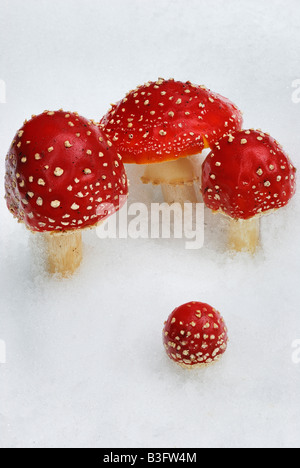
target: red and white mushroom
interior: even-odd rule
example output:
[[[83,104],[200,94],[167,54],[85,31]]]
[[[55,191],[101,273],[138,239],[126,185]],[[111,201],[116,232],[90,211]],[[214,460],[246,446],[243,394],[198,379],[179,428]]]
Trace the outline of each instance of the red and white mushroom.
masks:
[[[255,252],[259,241],[260,233],[259,219],[263,214],[270,213],[288,204],[296,189],[296,182],[295,178],[296,170],[289,158],[277,141],[267,134],[259,130],[250,129],[233,133],[229,136],[223,138],[216,144],[214,149],[204,161],[202,173],[202,186],[203,198],[206,205],[215,212],[219,212],[231,218],[229,248],[237,251],[246,251]]]
[[[226,326],[222,317],[216,309],[207,304],[199,302],[190,302],[175,309],[169,317],[164,327],[163,334],[163,340],[166,351],[169,357],[176,363],[185,368],[192,369],[206,366],[220,359],[227,349],[228,338]]]
[[[159,79],[155,82],[149,82],[129,92],[124,99],[112,106],[111,110],[102,118],[100,125],[122,155],[124,163],[131,163],[147,165],[142,182],[161,185],[166,202],[180,201],[197,201],[194,188],[194,181],[198,179],[194,172],[192,163],[187,157],[201,153],[204,149],[210,147],[224,135],[242,128],[242,115],[236,106],[227,99],[211,91],[204,86],[195,85],[190,82],[183,83],[179,81]]]
[[[83,229],[93,227],[120,208],[120,204],[124,203],[128,194],[127,179],[121,157],[96,124],[74,113],[61,111],[53,112],[48,111],[25,122],[23,127],[16,134],[6,158],[6,167],[5,184],[7,205],[12,214],[31,231],[42,233],[47,245],[49,271],[67,275],[74,272],[82,261],[82,244],[81,233]]]

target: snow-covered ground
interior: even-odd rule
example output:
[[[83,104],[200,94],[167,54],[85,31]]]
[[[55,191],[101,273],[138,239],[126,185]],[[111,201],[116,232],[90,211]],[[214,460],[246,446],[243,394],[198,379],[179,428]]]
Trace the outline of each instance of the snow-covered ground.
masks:
[[[6,364],[0,364],[0,447],[300,447],[300,364],[296,346],[300,336],[300,194],[296,195],[289,207],[262,220],[262,248],[253,259],[245,255],[231,256],[226,251],[226,220],[206,211],[205,247],[200,250],[186,250],[181,240],[100,240],[94,231],[84,233],[85,257],[81,270],[70,280],[59,281],[46,275],[34,254],[32,236],[10,216],[3,200],[4,191],[1,184],[0,277],[0,344],[6,343]],[[0,103],[1,179],[4,173],[4,158],[14,133],[26,117],[48,109],[76,110],[82,115],[99,120],[109,106],[138,84],[162,76],[202,83],[235,101],[245,113],[245,127],[261,128],[276,137],[288,151],[296,166],[300,167],[300,108],[295,87],[299,78],[300,0],[86,0],[1,0],[0,29],[0,79],[6,83],[6,104]],[[191,300],[207,302],[220,310],[229,328],[230,346],[220,363],[201,371],[189,372],[176,367],[165,355],[161,337],[163,322],[175,307]],[[139,185],[136,168],[128,167],[131,184],[130,202],[160,200],[159,190]]]

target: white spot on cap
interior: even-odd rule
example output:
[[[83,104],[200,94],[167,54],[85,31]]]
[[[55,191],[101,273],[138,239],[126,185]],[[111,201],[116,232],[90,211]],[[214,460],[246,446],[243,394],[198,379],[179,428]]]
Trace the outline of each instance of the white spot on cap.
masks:
[[[55,167],[54,175],[58,177],[62,176],[64,172],[64,170],[62,168],[58,167],[56,169]]]

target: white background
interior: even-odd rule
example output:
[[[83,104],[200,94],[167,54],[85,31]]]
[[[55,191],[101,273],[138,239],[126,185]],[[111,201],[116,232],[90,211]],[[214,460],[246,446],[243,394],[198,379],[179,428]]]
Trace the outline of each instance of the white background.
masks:
[[[299,283],[300,263],[300,219],[299,196],[286,208],[262,221],[262,247],[255,257],[233,256],[226,252],[226,221],[206,211],[206,244],[201,251],[186,251],[182,241],[136,240],[99,240],[94,231],[84,234],[85,256],[82,268],[73,279],[62,281],[47,276],[40,265],[32,236],[10,216],[6,208],[1,183],[0,274],[0,338],[6,342],[7,363],[0,366],[0,447],[298,447],[300,438],[300,365],[292,360],[292,343],[300,337]],[[4,174],[4,158],[14,134],[26,117],[50,109],[76,110],[82,115],[99,120],[109,106],[138,84],[163,76],[203,84],[233,100],[245,113],[245,127],[262,128],[280,141],[296,164],[300,167],[300,104],[292,103],[293,81],[300,78],[299,45],[299,0],[25,0],[0,0],[0,78],[7,84],[6,104],[0,104],[1,179]],[[229,327],[230,347],[221,362],[202,371],[190,372],[182,370],[167,359],[161,341],[163,322],[175,307],[191,300],[208,302],[220,310]],[[135,168],[128,170],[131,181],[131,201],[160,200],[159,192],[139,184]]]

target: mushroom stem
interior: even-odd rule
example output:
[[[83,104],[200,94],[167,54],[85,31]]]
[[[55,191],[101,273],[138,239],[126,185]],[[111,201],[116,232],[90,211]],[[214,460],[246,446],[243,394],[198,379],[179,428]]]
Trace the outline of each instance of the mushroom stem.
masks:
[[[56,233],[44,233],[43,235],[48,272],[52,274],[57,273],[64,277],[71,276],[79,267],[81,263],[83,255],[82,252],[82,236],[81,231],[74,231],[60,234]]]
[[[189,201],[194,203],[198,202],[194,183],[197,179],[194,172],[194,168],[192,162],[186,158],[181,158],[177,160],[160,163],[155,163],[147,165],[144,174],[141,179],[144,184],[152,183],[154,185],[161,185],[164,198],[167,203],[184,203]]]
[[[161,185],[163,195],[165,202],[171,204],[175,203],[179,203],[183,204],[188,202],[195,203],[197,202],[195,187],[193,183],[178,185],[164,184]]]
[[[248,252],[254,254],[259,244],[260,234],[260,217],[256,217],[248,220],[237,219],[237,220],[234,219],[230,220],[229,237],[229,249],[234,250],[238,252]]]

